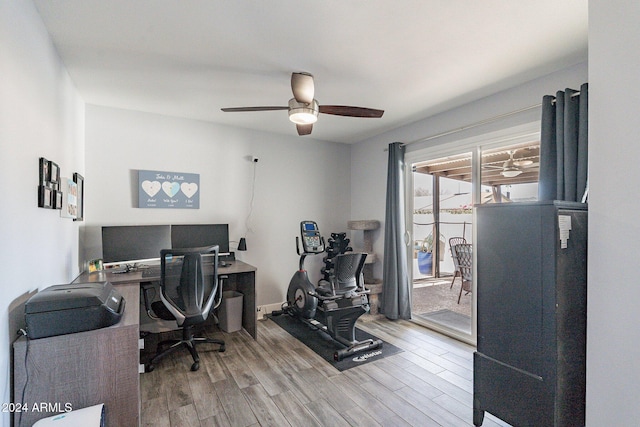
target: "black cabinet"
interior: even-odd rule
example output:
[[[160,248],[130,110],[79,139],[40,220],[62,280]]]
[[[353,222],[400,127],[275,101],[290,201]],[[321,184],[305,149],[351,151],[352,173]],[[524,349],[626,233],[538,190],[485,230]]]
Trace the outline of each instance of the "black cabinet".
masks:
[[[481,426],[486,411],[515,426],[585,426],[587,236],[587,209],[585,203],[547,202],[484,205],[477,208],[477,350],[474,355],[474,388],[473,421],[476,426]]]

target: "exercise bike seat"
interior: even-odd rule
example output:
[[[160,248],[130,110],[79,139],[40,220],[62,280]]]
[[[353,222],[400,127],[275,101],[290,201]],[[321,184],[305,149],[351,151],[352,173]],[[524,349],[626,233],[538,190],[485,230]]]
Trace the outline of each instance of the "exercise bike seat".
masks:
[[[316,293],[321,297],[347,297],[358,291],[363,289],[361,282],[361,274],[367,255],[366,253],[352,252],[337,255],[334,259],[334,267],[330,281],[321,281],[316,289]]]

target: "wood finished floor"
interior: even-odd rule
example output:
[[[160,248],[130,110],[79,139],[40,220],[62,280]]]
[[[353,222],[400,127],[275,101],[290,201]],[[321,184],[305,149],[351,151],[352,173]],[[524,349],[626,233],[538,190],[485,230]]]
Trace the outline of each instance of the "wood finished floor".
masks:
[[[254,340],[244,331],[228,334],[217,331],[206,335],[225,339],[227,351],[223,353],[211,350],[214,346],[199,346],[201,365],[198,372],[190,372],[191,359],[186,350],[177,352],[158,363],[154,371],[141,375],[141,425],[154,427],[267,426],[472,426],[472,361],[473,347],[448,338],[407,321],[395,321],[380,318],[358,322],[359,327],[403,349],[401,353],[342,372],[338,371],[270,320],[258,322],[258,339]],[[508,425],[486,413],[483,426],[492,427]]]

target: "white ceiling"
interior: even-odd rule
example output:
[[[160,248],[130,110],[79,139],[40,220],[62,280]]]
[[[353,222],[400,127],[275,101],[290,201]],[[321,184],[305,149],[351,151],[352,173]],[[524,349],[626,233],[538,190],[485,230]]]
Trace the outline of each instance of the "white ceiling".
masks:
[[[285,111],[223,113],[221,107],[286,105],[291,95],[290,76],[292,71],[305,71],[315,75],[315,96],[320,104],[352,105],[386,110],[381,120],[321,115],[310,137],[323,140],[352,143],[508,88],[587,59],[588,1],[584,0],[328,0],[320,1],[278,0],[34,0],[67,69],[86,103],[209,121],[233,126],[290,135],[298,135]]]

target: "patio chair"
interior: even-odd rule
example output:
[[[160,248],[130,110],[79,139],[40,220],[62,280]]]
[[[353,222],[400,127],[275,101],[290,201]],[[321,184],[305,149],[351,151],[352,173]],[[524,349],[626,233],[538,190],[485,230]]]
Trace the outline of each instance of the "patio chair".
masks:
[[[451,284],[450,289],[452,288],[456,278],[460,275],[458,263],[454,248],[457,244],[467,244],[465,237],[453,237],[449,239],[451,255],[453,260],[454,268],[454,272]]]
[[[458,299],[458,303],[459,305],[462,293],[464,291],[467,296],[472,290],[472,244],[461,243],[454,246],[455,251],[459,268],[458,268],[461,278],[461,286]]]

